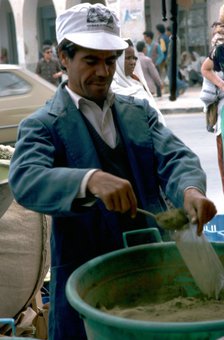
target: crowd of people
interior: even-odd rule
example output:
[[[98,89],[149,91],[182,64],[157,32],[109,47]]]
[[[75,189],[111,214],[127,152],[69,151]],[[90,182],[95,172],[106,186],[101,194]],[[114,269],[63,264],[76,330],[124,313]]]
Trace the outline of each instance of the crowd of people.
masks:
[[[172,47],[173,43],[172,34],[172,28],[169,26],[165,27],[163,24],[156,25],[156,36],[153,31],[144,31],[143,34],[143,41],[137,41],[136,48],[141,48],[140,52],[145,54],[144,59],[141,54],[141,62],[144,69],[144,75],[147,79],[148,85],[153,95],[161,97],[165,89],[165,85],[168,85],[169,91],[171,93],[171,85],[173,74],[171,65],[172,61]],[[185,51],[181,52],[180,38],[177,35],[176,40],[176,97],[184,93],[189,86],[201,85],[202,81],[201,66],[205,58],[198,55],[198,53],[189,48],[189,51]],[[143,42],[144,40],[146,48],[144,48]],[[148,66],[146,71],[145,67],[146,63]],[[157,72],[154,71],[156,67]]]
[[[215,216],[216,208],[213,202],[206,197],[206,175],[201,166],[198,156],[168,129],[150,91],[150,83],[146,81],[141,65],[147,63],[144,56],[150,46],[141,43],[133,44],[132,40],[120,38],[120,23],[115,13],[101,4],[82,3],[66,10],[58,15],[56,22],[56,31],[60,64],[66,72],[68,79],[58,85],[55,95],[42,107],[21,122],[18,129],[18,138],[10,165],[9,182],[15,200],[26,208],[52,217],[51,236],[51,270],[50,291],[49,340],[77,339],[82,340],[87,339],[83,321],[67,300],[65,288],[70,274],[85,262],[95,257],[124,247],[122,235],[124,231],[144,227],[157,226],[163,240],[170,240],[168,233],[160,228],[153,219],[144,217],[136,212],[138,207],[156,213],[169,209],[168,202],[177,208],[184,208],[190,222],[197,225],[197,235],[201,235],[205,224]],[[148,73],[157,86],[163,87],[157,76],[163,77],[164,68],[168,68],[163,59],[159,65],[155,65],[156,73]],[[164,32],[160,27],[158,41],[163,54],[168,58],[169,46],[163,44]],[[153,60],[152,54],[149,58],[151,64]]]
[[[132,42],[135,49],[136,58],[139,58],[144,77],[147,83],[148,88],[153,96],[161,97],[165,91],[170,91],[170,87],[172,74],[171,66],[172,50],[172,30],[170,26],[165,27],[163,24],[157,24],[155,33],[152,31],[144,31],[142,40]],[[184,93],[188,86],[193,86],[196,84],[202,84],[201,65],[205,58],[199,56],[196,52],[189,48],[189,51],[185,51],[181,54],[180,40],[177,36],[177,64],[176,85],[177,89],[176,94],[178,96]],[[36,67],[36,73],[48,81],[57,86],[62,80],[66,79],[66,74],[62,69],[58,59],[56,46],[48,39],[43,42],[42,50],[39,56],[39,60]],[[167,90],[165,85],[168,85],[169,89]]]

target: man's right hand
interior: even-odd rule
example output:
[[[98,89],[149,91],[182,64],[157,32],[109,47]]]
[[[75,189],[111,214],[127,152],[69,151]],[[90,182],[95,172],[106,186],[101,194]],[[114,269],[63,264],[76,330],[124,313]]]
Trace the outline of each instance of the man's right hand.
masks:
[[[102,200],[108,210],[113,211],[124,213],[130,211],[131,218],[136,216],[137,200],[131,184],[129,181],[102,171],[98,170],[99,171],[94,172],[90,178],[87,184],[87,188],[93,195]]]

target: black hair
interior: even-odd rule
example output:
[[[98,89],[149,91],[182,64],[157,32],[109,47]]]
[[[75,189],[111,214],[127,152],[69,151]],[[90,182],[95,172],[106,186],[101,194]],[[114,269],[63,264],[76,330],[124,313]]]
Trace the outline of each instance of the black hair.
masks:
[[[66,39],[64,39],[57,47],[57,54],[60,62],[59,52],[63,51],[67,56],[71,61],[74,57],[77,50],[78,52],[79,46],[70,41]],[[66,67],[63,66],[61,62],[60,61],[61,68],[62,70],[66,70]]]
[[[59,52],[63,51],[63,52],[67,54],[68,57],[71,61],[74,57],[76,52],[82,47],[66,39],[65,39],[58,45],[57,49],[57,53],[59,57]],[[122,55],[123,51],[124,50],[117,50],[117,57],[120,57]],[[62,64],[61,67],[63,70],[67,70],[66,69]],[[59,59],[60,61],[60,58]]]
[[[129,46],[130,48],[130,46],[133,47],[134,47],[134,45],[132,41],[130,40],[132,39],[125,39],[125,42],[127,42]]]
[[[172,29],[171,26],[167,26],[166,28],[166,32],[167,31],[172,33]]]
[[[136,45],[136,48],[138,52],[143,52],[143,51],[146,46],[145,42],[143,41],[138,41]]]
[[[52,49],[52,46],[50,45],[43,45],[42,50],[43,54],[46,50]]]
[[[79,46],[70,41],[66,39],[65,39],[58,45],[57,50],[58,54],[60,51],[64,51],[67,55],[69,59],[73,59],[75,55],[76,51],[78,51],[79,47]]]
[[[151,31],[144,31],[143,34],[144,35],[147,37],[151,38],[152,40],[154,36],[154,33]]]
[[[211,27],[212,27],[212,28],[217,26],[224,27],[224,24],[220,22],[216,21],[214,22],[213,23]]]
[[[165,26],[162,24],[158,24],[157,23],[156,28],[161,34],[165,33]]]

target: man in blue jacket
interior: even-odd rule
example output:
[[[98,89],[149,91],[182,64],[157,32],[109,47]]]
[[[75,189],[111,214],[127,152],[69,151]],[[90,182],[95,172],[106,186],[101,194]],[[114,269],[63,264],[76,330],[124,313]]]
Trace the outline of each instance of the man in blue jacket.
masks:
[[[78,314],[69,304],[65,295],[65,286],[68,278],[73,271],[85,262],[97,256],[123,247],[122,232],[138,226],[153,226],[153,220],[142,220],[136,210],[137,206],[156,213],[167,208],[161,196],[162,190],[175,207],[184,207],[190,219],[198,225],[198,233],[202,233],[203,225],[215,215],[216,209],[213,203],[205,196],[206,186],[206,179],[197,156],[166,128],[159,122],[155,110],[149,106],[147,101],[113,94],[110,89],[116,65],[116,59],[128,45],[119,37],[119,23],[114,13],[102,5],[81,4],[70,8],[56,18],[56,28],[60,60],[68,75],[68,80],[60,85],[54,97],[43,107],[21,122],[14,154],[11,163],[9,181],[16,200],[26,208],[52,216],[50,304],[49,333],[49,340],[86,339],[83,323]]]

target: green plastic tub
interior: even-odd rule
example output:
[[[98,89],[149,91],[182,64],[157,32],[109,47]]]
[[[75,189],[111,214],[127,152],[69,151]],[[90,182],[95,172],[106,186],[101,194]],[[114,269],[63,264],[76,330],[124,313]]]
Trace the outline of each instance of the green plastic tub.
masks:
[[[159,298],[165,300],[174,298],[181,295],[197,297],[201,296],[201,294],[183,261],[174,242],[165,242],[136,246],[109,253],[91,260],[74,271],[67,282],[66,289],[66,293],[68,300],[73,308],[78,311],[84,322],[87,334],[89,340],[166,340],[215,340],[224,335],[224,310],[222,320],[194,322],[154,322],[133,320],[115,316],[100,311],[96,306],[103,305],[108,308],[117,305],[129,306],[135,303],[138,299],[148,301],[155,301]],[[223,264],[224,262],[224,243],[212,243]]]

